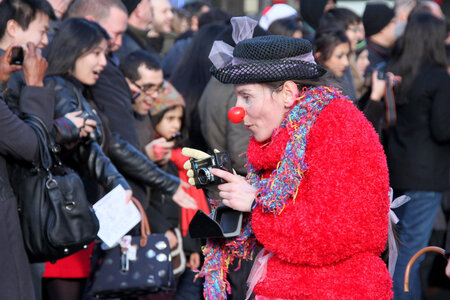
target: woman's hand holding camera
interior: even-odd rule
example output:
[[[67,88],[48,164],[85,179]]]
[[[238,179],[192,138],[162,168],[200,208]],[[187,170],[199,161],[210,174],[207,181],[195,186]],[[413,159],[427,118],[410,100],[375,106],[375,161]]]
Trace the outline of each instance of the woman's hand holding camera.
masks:
[[[375,70],[372,74],[372,90],[370,95],[370,99],[373,101],[378,102],[385,96],[386,92],[387,83],[386,82],[386,78],[379,78],[378,74],[379,70]],[[395,85],[400,82],[401,82],[401,77],[397,76],[390,72],[388,72],[384,75],[389,79],[391,87]]]
[[[251,185],[246,181],[244,177],[219,169],[212,169],[211,172],[213,175],[223,179],[228,182],[223,184],[218,185],[219,194],[222,199],[222,203],[227,206],[235,210],[245,212],[250,212],[253,201],[256,198],[257,188]]]
[[[86,137],[92,132],[93,132],[97,124],[98,123],[94,120],[81,117],[80,118],[81,111],[74,111],[76,112],[71,112],[66,114],[65,117],[71,121],[79,130],[80,128],[80,137]]]

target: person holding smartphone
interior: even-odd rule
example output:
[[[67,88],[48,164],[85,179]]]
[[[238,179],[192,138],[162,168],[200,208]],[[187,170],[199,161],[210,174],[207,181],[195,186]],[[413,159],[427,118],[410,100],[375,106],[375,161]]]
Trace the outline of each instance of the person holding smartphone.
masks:
[[[3,100],[2,94],[0,92],[0,229],[0,237],[2,244],[0,251],[0,264],[2,271],[0,275],[0,294],[3,299],[14,299],[23,300],[36,299],[28,259],[24,248],[17,209],[17,202],[9,182],[9,176],[7,170],[7,163],[18,160],[33,161],[39,157],[39,143],[35,131],[9,109]],[[22,70],[27,84],[21,94],[21,106],[24,113],[32,114],[42,119],[45,124],[50,127],[53,120],[53,112],[55,97],[52,89],[44,87],[43,80],[47,67],[47,62],[41,55],[36,45],[30,42],[26,45],[23,66],[11,65],[11,53],[15,43],[9,46],[0,58],[0,79],[3,84],[7,82],[12,72]]]

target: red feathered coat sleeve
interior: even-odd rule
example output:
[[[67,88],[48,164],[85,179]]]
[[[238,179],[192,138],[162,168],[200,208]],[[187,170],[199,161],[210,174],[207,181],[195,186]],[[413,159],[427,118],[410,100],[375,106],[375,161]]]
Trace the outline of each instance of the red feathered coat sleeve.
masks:
[[[378,256],[384,250],[387,238],[389,201],[388,196],[389,183],[386,159],[381,145],[373,128],[360,112],[349,102],[342,100],[335,100],[323,109],[309,134],[305,155],[308,168],[295,199],[290,200],[280,215],[275,216],[270,213],[263,213],[261,208],[256,208],[252,215],[252,226],[256,237],[263,246],[276,255],[269,260],[267,278],[254,290],[261,295],[288,297],[297,299],[331,299],[338,299],[360,295],[365,297],[359,299],[389,299],[391,295],[390,288],[390,279],[385,266]],[[278,289],[287,290],[285,296],[273,292]]]

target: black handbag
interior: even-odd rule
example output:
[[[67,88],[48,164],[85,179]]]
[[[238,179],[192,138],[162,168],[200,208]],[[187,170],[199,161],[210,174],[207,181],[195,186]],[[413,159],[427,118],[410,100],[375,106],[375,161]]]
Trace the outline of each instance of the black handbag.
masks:
[[[103,250],[99,247],[96,247],[91,265],[91,275],[88,285],[88,295],[98,298],[109,298],[136,297],[152,293],[165,292],[173,291],[175,288],[175,281],[173,270],[171,252],[168,240],[164,234],[150,234],[150,229],[147,217],[141,205],[138,200],[132,198],[132,200],[138,208],[141,213],[141,236],[125,236],[122,240],[128,238],[127,242],[108,250]],[[133,248],[134,255],[130,255],[131,248]]]
[[[52,140],[45,125],[38,117],[31,115],[26,115],[24,121],[36,132],[40,146],[40,159],[31,165],[27,163],[15,164],[12,169],[11,184],[17,198],[20,221],[25,246],[30,262],[37,262],[54,261],[67,256],[87,247],[96,237],[99,229],[99,223],[94,211],[86,198],[84,187],[80,177],[71,169],[63,165],[58,158],[59,148]]]

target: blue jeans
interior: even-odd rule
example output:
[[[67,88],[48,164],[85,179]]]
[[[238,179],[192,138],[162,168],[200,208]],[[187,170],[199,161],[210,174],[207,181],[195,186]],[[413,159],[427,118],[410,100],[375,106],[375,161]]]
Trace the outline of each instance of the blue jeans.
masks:
[[[431,235],[434,223],[440,204],[442,197],[442,193],[431,191],[407,191],[403,193],[412,199],[394,211],[400,220],[397,225],[398,237],[398,258],[393,278],[394,284],[394,300],[407,299],[421,300],[420,264],[424,259],[424,255],[420,256],[411,268],[409,283],[409,293],[403,292],[404,280],[404,274],[406,266],[413,255],[421,249],[427,246]]]

